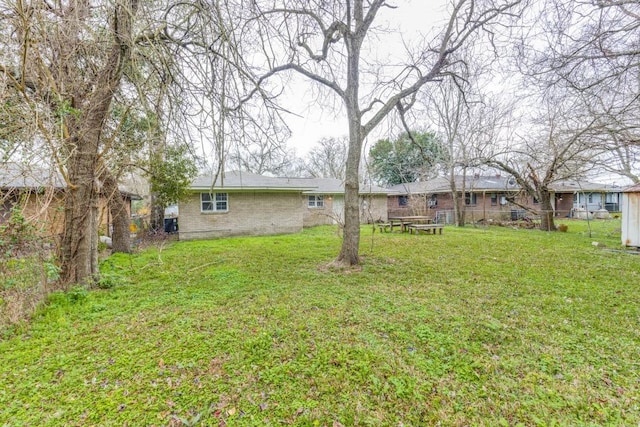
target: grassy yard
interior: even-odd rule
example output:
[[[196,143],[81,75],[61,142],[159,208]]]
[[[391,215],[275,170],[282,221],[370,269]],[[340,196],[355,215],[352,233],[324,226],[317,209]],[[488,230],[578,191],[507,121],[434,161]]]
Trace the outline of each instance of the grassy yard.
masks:
[[[442,236],[371,233],[371,227],[362,227],[363,270],[347,273],[324,268],[338,253],[340,240],[333,228],[315,228],[298,235],[175,243],[129,256],[114,256],[103,263],[105,290],[54,295],[30,326],[0,342],[0,425],[307,425],[311,426],[390,425],[640,425],[640,256],[620,252],[619,221],[592,222],[590,236],[585,222],[570,221],[567,234],[502,228],[446,228]]]

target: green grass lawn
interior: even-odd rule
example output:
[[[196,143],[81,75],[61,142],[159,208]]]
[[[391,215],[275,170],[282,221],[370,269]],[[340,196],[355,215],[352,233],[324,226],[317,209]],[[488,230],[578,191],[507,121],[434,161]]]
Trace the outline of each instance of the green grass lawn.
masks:
[[[332,227],[313,228],[298,235],[173,243],[130,256],[115,255],[103,263],[103,286],[114,288],[88,292],[78,289],[66,295],[55,295],[29,326],[0,342],[0,425],[308,425],[312,426],[389,425],[639,425],[640,413],[640,256],[620,251],[619,221],[592,222],[590,234],[585,222],[569,221],[567,234],[504,228],[445,228],[444,235],[381,234],[363,226],[361,271],[345,272],[325,268],[339,250],[341,240]]]

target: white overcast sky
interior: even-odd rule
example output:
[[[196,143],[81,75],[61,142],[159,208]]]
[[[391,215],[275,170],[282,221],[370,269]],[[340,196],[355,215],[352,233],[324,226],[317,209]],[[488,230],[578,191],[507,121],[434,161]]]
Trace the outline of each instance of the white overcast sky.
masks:
[[[282,105],[295,114],[286,115],[286,121],[292,132],[292,136],[288,142],[288,146],[294,148],[299,156],[306,154],[314,145],[317,141],[325,137],[339,137],[348,135],[347,123],[343,111],[338,109],[341,105],[341,101],[335,100],[335,109],[323,108],[316,103],[315,95],[310,83],[300,78],[286,94],[288,100]],[[384,24],[386,20],[391,28],[399,28],[405,40],[415,39],[418,35],[428,33],[433,27],[442,28],[447,0],[398,0],[392,3],[398,7],[394,10],[385,9],[380,12],[375,23]],[[403,47],[399,31],[395,34],[386,36],[381,41],[379,54],[384,55],[397,53],[398,57],[402,57]],[[381,137],[393,136],[398,132],[388,129],[383,122],[370,136],[370,144]]]

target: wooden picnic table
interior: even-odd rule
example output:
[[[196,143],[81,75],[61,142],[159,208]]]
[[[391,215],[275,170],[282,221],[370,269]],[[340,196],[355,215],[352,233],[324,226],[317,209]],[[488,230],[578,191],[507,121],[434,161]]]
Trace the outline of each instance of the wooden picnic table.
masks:
[[[392,232],[394,225],[399,225],[402,232],[408,231],[408,226],[411,224],[429,224],[433,221],[431,217],[427,216],[399,216],[395,217],[389,217],[388,219],[390,226]]]

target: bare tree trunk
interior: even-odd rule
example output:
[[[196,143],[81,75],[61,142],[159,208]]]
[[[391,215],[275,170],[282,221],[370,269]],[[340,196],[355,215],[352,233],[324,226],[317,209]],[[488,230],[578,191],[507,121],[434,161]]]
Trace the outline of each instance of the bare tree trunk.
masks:
[[[455,225],[458,226],[460,219],[460,195],[457,189],[455,182],[455,178],[454,174],[450,174],[450,194],[452,199],[454,219]]]
[[[458,206],[458,210],[457,227],[464,227],[466,220],[466,178],[467,170],[464,166],[462,176],[462,185],[459,191],[459,196],[457,200]]]
[[[126,203],[119,189],[116,179],[108,171],[103,174],[103,194],[106,194],[108,198],[108,208],[112,218],[113,229],[112,238],[112,253],[131,253],[130,232],[130,218]]]
[[[156,194],[152,192],[151,194],[150,223],[150,227],[151,231],[162,231],[164,228],[164,208],[157,200]]]
[[[465,200],[466,178],[466,170],[463,171],[462,187],[458,188],[456,184],[454,171],[453,167],[450,171],[450,183],[451,195],[453,203],[454,213],[454,219],[456,227],[463,227],[465,223]]]
[[[452,166],[449,170],[449,180],[450,192],[452,200],[453,206],[454,220],[457,226],[458,216],[458,204],[457,200],[458,196],[456,189],[455,180],[455,175]]]
[[[364,36],[359,27],[363,21],[363,5],[361,0],[354,3],[354,16],[357,33],[353,34],[346,46],[348,51],[347,66],[347,83],[343,99],[348,115],[349,137],[349,145],[345,170],[345,225],[341,250],[336,260],[337,263],[348,266],[354,266],[359,264],[360,221],[359,198],[359,168],[363,141],[365,134],[362,124],[362,117],[359,106],[360,51]],[[351,11],[348,7],[346,15],[351,15]]]
[[[65,205],[65,223],[61,247],[61,256],[62,272],[61,277],[66,284],[77,283],[89,283],[93,281],[98,272],[97,258],[98,220],[98,194],[95,177],[95,159],[97,152],[97,143],[88,143],[77,144],[78,148],[70,160],[69,167],[69,178],[72,185],[66,190]]]
[[[454,203],[456,208],[455,225],[458,227],[464,227],[466,219],[465,202],[465,192],[459,189],[455,194],[455,198]]]
[[[130,59],[131,38],[133,17],[137,9],[137,0],[122,0],[115,5],[114,14],[113,40],[109,54],[88,93],[82,92],[86,89],[80,85],[78,91],[72,98],[73,102],[71,107],[79,110],[79,116],[70,116],[68,129],[70,137],[65,141],[65,147],[71,155],[68,165],[69,185],[65,200],[65,228],[62,240],[61,258],[62,280],[68,284],[74,283],[89,284],[97,279],[98,273],[98,211],[99,191],[97,187],[99,146],[104,124],[108,116],[112,99],[120,84],[125,63]],[[80,32],[74,35],[73,41],[78,43],[81,36]]]
[[[546,231],[556,231],[556,227],[554,221],[554,213],[551,199],[551,195],[549,191],[540,191],[540,195],[541,213],[540,211],[541,220],[540,229]]]
[[[360,133],[360,121],[356,116],[349,119],[350,141],[346,166],[344,219],[345,223],[341,251],[336,260],[338,263],[349,266],[358,265],[359,261],[360,224],[359,211],[359,168],[362,140]]]

